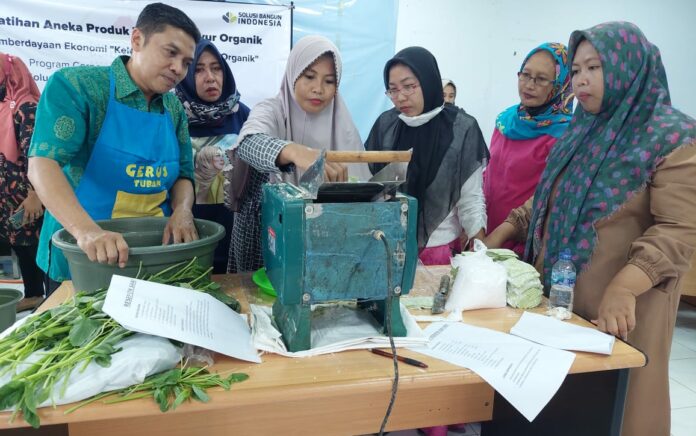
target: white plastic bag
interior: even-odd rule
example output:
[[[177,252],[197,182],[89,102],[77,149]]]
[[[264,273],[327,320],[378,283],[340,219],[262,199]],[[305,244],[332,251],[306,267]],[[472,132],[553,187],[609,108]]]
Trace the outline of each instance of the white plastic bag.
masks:
[[[125,339],[117,345],[121,350],[112,355],[111,365],[107,367],[101,367],[92,360],[83,371],[76,369],[70,374],[64,395],[60,393],[66,380],[62,379],[56,383],[51,397],[38,406],[42,407],[66,404],[83,400],[103,392],[122,389],[135,384],[141,383],[147,376],[173,368],[179,363],[182,355],[180,349],[172,344],[168,339],[142,334],[136,334]],[[40,358],[41,351],[37,351],[28,357],[25,362],[17,368],[17,372],[23,371]],[[0,377],[0,386],[6,385],[15,374],[7,373]]]
[[[463,310],[506,307],[507,272],[503,266],[495,263],[491,258],[486,255],[486,247],[480,240],[475,240],[474,247],[475,253],[467,256],[459,254],[452,259],[452,267],[459,268],[445,308],[454,314],[459,313]]]

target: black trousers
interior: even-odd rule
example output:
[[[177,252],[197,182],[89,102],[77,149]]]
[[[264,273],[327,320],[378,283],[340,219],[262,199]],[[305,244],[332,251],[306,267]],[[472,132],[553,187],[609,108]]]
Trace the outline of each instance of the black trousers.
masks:
[[[17,256],[20,270],[24,284],[24,291],[25,297],[44,297],[44,273],[36,264],[36,258],[38,245],[23,246],[17,245],[10,246]]]

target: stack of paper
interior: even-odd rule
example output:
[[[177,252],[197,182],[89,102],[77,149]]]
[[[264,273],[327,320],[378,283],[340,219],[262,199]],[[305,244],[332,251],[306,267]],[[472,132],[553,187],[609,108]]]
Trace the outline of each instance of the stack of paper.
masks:
[[[129,330],[163,337],[198,346],[246,361],[260,363],[261,361],[251,342],[250,331],[245,317],[237,313],[210,295],[198,291],[115,275],[113,275],[102,310]]]
[[[381,328],[370,314],[363,310],[359,310],[345,305],[318,305],[313,308],[311,332],[311,349],[297,352],[288,352],[280,333],[273,324],[271,319],[271,308],[252,304],[251,309],[252,338],[254,346],[260,350],[290,357],[305,357],[331,353],[353,349],[361,349],[385,347],[389,347],[389,339],[381,332]],[[401,315],[407,330],[407,337],[394,337],[394,342],[397,347],[421,346],[428,343],[427,337],[407,310],[401,305]]]
[[[430,342],[426,348],[410,348],[414,351],[470,369],[479,375],[514,406],[524,416],[531,422],[552,398],[564,380],[575,358],[573,353],[544,346],[501,332],[460,323],[433,323],[423,331],[429,336]]]
[[[568,350],[582,351],[610,355],[615,341],[615,337],[592,328],[584,327],[561,321],[557,319],[534,313],[524,312],[521,318],[511,330],[511,334],[551,347]]]

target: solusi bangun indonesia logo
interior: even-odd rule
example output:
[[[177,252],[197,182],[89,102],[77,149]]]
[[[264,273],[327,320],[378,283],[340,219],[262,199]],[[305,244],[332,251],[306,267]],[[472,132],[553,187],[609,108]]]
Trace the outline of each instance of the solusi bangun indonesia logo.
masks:
[[[236,23],[238,18],[234,13],[230,12],[229,12],[222,15],[222,19],[227,23],[232,24]]]
[[[252,13],[246,12],[240,12],[236,14],[229,12],[222,15],[222,19],[227,23],[232,24],[275,27],[281,26],[282,22],[282,16],[275,14]]]

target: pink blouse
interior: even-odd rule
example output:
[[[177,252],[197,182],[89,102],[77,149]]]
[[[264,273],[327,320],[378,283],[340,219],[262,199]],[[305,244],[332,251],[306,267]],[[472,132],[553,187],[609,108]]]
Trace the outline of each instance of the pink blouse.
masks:
[[[492,231],[506,219],[511,210],[520,206],[534,194],[538,182],[546,164],[546,158],[557,139],[549,135],[544,135],[530,140],[513,140],[508,138],[495,129],[491,140],[490,151],[490,160],[484,173],[484,184],[483,189],[486,202],[488,223],[487,228],[488,232]],[[519,255],[524,253],[524,244],[509,242],[504,247],[515,250]]]

